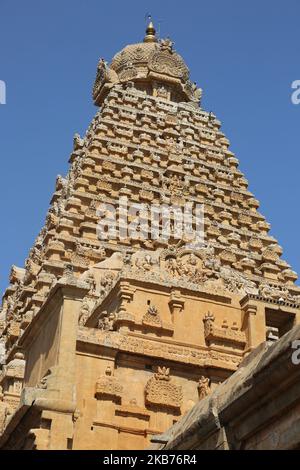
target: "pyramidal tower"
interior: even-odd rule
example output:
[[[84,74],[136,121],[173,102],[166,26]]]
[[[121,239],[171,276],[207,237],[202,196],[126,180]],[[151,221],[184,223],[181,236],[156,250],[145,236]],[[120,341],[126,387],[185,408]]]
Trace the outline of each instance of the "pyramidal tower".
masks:
[[[112,59],[110,66],[103,58],[99,61],[93,92],[94,103],[99,108],[84,137],[75,134],[67,177],[57,176],[55,189],[45,223],[26,259],[24,268],[12,267],[9,286],[4,293],[0,318],[0,449],[142,449],[236,371],[244,357],[262,342],[275,341],[300,321],[300,289],[295,283],[297,275],[281,257],[282,249],[269,232],[270,226],[258,210],[259,203],[248,189],[248,182],[238,167],[238,160],[229,149],[229,142],[220,129],[221,124],[215,115],[201,109],[201,91],[190,78],[187,66],[170,39],[158,40],[151,21],[143,42],[127,46]],[[184,221],[189,230],[179,231],[179,221]],[[191,242],[187,232],[195,234]]]

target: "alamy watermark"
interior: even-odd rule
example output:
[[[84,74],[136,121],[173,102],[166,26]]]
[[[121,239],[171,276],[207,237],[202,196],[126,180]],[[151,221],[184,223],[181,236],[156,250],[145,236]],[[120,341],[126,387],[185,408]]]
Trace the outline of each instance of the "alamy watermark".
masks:
[[[117,205],[107,203],[103,203],[99,205],[96,212],[98,217],[97,231],[97,235],[100,240],[152,240],[167,242],[171,239],[184,241],[188,248],[196,248],[204,245],[204,208],[203,204],[195,204],[192,202],[187,202],[183,205],[151,204],[129,202],[127,196],[120,197]]]
[[[299,105],[300,103],[300,80],[296,80],[292,82],[291,87],[294,90],[291,96],[291,100],[294,105]]]
[[[2,105],[6,104],[6,83],[2,80],[0,80],[0,105]]]
[[[292,363],[295,365],[299,365],[300,363],[300,340],[294,340],[292,343],[292,348],[294,351],[292,354]]]

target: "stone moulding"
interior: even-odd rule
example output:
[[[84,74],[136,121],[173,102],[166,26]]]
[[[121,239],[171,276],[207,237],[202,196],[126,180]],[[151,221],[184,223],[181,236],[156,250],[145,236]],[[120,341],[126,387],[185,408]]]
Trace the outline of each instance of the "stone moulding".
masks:
[[[212,367],[221,368],[228,370],[235,371],[242,360],[243,355],[239,352],[230,353],[222,352],[216,349],[193,348],[183,344],[174,342],[161,341],[157,339],[146,339],[142,335],[134,334],[124,334],[117,332],[104,332],[96,329],[81,327],[78,329],[77,342],[77,351],[81,350],[80,344],[84,344],[85,348],[89,344],[100,349],[108,347],[125,353],[140,354],[152,358],[159,358],[165,360],[172,360],[184,364],[191,364],[200,367]]]
[[[296,309],[300,309],[300,304],[291,302],[283,299],[282,300],[273,298],[267,298],[260,295],[247,294],[243,299],[241,299],[240,303],[242,307],[250,300],[253,300],[266,303],[273,304],[280,306],[283,306],[289,308]]]
[[[115,414],[121,416],[131,416],[135,417],[149,421],[150,419],[150,415],[151,413],[145,408],[140,407],[136,405],[130,404],[126,404],[128,405],[120,405],[116,406],[115,410]]]
[[[94,420],[93,422],[93,426],[101,427],[106,428],[117,430],[119,432],[129,433],[133,435],[148,436],[154,436],[158,434],[160,432],[156,429],[154,429],[148,428],[148,423],[142,427],[131,427],[118,424],[115,423],[110,421],[106,421]]]

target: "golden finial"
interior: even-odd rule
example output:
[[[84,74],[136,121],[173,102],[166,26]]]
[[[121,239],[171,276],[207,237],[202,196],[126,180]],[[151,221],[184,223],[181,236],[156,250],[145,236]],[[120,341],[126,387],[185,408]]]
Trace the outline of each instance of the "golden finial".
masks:
[[[157,42],[156,33],[156,31],[153,24],[151,15],[148,16],[149,22],[148,26],[146,30],[146,35],[144,38],[144,42]]]

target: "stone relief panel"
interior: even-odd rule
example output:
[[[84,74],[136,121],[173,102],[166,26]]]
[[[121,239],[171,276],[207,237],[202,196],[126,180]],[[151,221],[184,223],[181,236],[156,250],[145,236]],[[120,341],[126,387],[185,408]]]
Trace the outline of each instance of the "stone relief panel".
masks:
[[[235,345],[239,348],[244,348],[246,344],[246,336],[245,332],[239,330],[239,329],[235,321],[229,327],[228,321],[224,318],[221,327],[217,327],[215,324],[215,317],[210,311],[203,317],[205,341],[208,345],[212,345],[215,343],[220,343],[225,346]]]
[[[157,280],[169,282],[180,285],[190,286],[197,289],[201,288],[209,292],[221,295],[231,293],[243,296],[247,294],[258,294],[258,289],[254,281],[252,281],[244,275],[230,267],[226,266],[222,266],[220,257],[215,254],[214,248],[208,246],[198,250],[194,250],[183,248],[170,247],[165,249],[158,249],[154,251],[149,251],[145,250],[139,251],[128,257],[126,264],[121,274],[128,275],[140,275],[142,279]]]
[[[180,410],[182,403],[183,398],[181,386],[174,384],[170,376],[170,369],[163,366],[164,367],[158,367],[157,371],[152,378],[150,378],[146,385],[145,390],[145,398],[146,404],[151,405],[159,405],[168,408],[172,408],[176,410]]]
[[[123,386],[119,382],[113,375],[113,371],[111,366],[107,366],[104,375],[100,376],[96,383],[95,390],[95,397],[98,399],[108,398],[106,399],[116,400],[120,403],[123,392]]]
[[[146,325],[160,327],[162,326],[162,321],[160,317],[158,309],[153,305],[150,305],[147,311],[143,317],[142,319],[142,323]]]
[[[201,376],[198,382],[197,389],[198,387],[199,400],[201,400],[203,399],[210,394],[210,382],[208,377]]]

